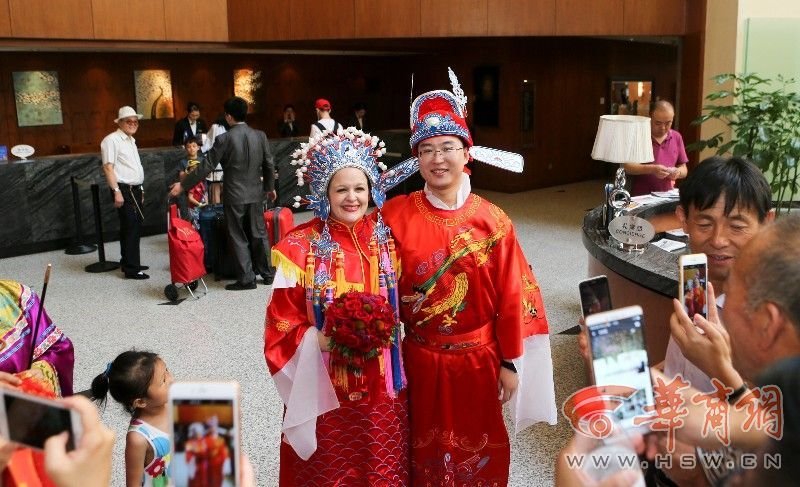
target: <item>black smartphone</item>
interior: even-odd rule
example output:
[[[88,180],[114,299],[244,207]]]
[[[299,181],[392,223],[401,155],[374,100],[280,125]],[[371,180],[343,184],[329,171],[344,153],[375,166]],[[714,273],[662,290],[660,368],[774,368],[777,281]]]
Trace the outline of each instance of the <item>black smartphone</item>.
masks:
[[[77,412],[56,401],[9,389],[0,389],[0,434],[10,441],[16,443],[40,450],[44,448],[44,444],[47,439],[64,431],[70,432],[66,448],[70,450],[74,449],[82,433],[80,417]]]
[[[584,318],[592,314],[612,310],[612,305],[608,280],[605,275],[601,275],[590,278],[579,283],[579,289],[583,316]]]

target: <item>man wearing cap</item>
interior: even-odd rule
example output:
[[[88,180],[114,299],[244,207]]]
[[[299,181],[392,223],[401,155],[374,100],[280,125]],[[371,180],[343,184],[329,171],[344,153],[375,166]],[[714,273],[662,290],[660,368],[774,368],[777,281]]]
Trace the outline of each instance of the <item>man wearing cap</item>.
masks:
[[[510,446],[501,408],[509,399],[517,419],[517,431],[543,419],[555,425],[556,413],[548,328],[538,284],[519,246],[512,223],[503,210],[470,192],[470,181],[465,169],[473,142],[465,120],[466,99],[452,74],[455,94],[442,90],[424,93],[411,104],[411,152],[418,157],[420,172],[426,182],[424,190],[397,197],[387,202],[381,212],[396,239],[402,271],[399,287],[401,320],[405,323],[404,358],[409,387],[413,485],[441,485],[458,474],[466,485],[508,485]]]
[[[319,136],[323,131],[327,130],[334,133],[342,126],[332,118],[331,119],[330,113],[332,109],[329,101],[325,99],[321,98],[316,100],[315,104],[315,108],[318,121],[311,125],[309,140]]]
[[[143,210],[144,206],[143,193],[144,172],[133,135],[137,132],[141,115],[129,106],[124,106],[118,110],[118,117],[113,121],[118,125],[118,129],[104,138],[101,144],[102,167],[107,183],[113,194],[114,206],[117,210],[120,222],[120,232],[121,268],[126,278],[140,280],[150,278],[143,271],[149,267],[140,265],[140,243],[141,225],[144,219]]]
[[[170,196],[176,196],[186,189],[191,189],[205,178],[219,162],[222,166],[225,183],[223,187],[223,206],[229,241],[236,260],[237,282],[226,285],[226,289],[235,291],[257,289],[256,274],[260,275],[266,285],[271,285],[276,271],[270,264],[270,248],[263,216],[263,205],[265,198],[274,201],[276,197],[274,163],[266,135],[263,131],[252,129],[245,121],[248,106],[246,101],[239,97],[232,97],[224,103],[225,118],[230,126],[229,130],[215,139],[214,145],[202,162],[198,170],[187,174],[183,181],[171,185]]]

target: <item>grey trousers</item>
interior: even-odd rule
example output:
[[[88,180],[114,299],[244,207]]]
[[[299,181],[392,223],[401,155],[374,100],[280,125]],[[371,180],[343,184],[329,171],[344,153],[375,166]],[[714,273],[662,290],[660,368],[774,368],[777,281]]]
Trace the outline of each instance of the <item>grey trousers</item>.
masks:
[[[262,203],[251,203],[249,204],[224,204],[224,212],[228,234],[229,247],[235,258],[235,266],[238,282],[248,284],[255,281],[257,274],[262,276],[271,275],[274,271],[271,265],[270,250],[270,245],[266,235]]]

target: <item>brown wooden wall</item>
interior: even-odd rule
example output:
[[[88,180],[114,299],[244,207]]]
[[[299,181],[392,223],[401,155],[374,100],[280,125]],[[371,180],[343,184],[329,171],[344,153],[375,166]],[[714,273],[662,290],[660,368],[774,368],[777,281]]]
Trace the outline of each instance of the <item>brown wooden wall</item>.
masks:
[[[122,2],[115,0],[60,0],[56,2],[48,0],[0,0],[0,38],[38,39],[105,40],[228,42],[227,0],[129,0]]]
[[[474,169],[476,187],[512,192],[605,176],[614,169],[589,158],[599,116],[608,111],[608,105],[599,103],[601,97],[608,100],[609,78],[616,75],[654,79],[655,96],[674,100],[678,85],[678,47],[672,45],[593,39],[545,37],[524,39],[510,38],[436,41],[428,54],[412,56],[323,56],[85,53],[41,53],[34,57],[24,53],[0,53],[0,145],[31,144],[41,155],[63,152],[97,152],[100,139],[116,128],[112,122],[120,105],[134,103],[133,70],[157,68],[171,70],[176,119],[185,116],[185,103],[190,99],[201,104],[203,117],[210,123],[221,111],[223,101],[232,94],[232,70],[247,67],[264,72],[260,111],[250,116],[249,122],[274,137],[284,103],[295,104],[299,125],[305,134],[314,118],[313,101],[320,96],[331,100],[334,117],[346,124],[352,104],[359,101],[368,103],[368,120],[373,129],[407,128],[410,75],[415,72],[415,94],[432,89],[449,89],[446,67],[452,65],[469,97],[476,95],[472,74],[477,67],[499,67],[499,123],[496,128],[473,124],[475,143],[522,153],[527,163],[523,176],[509,178],[508,173],[479,166]],[[59,71],[64,125],[56,126],[17,128],[11,71],[40,70]],[[520,127],[521,89],[525,78],[535,87],[534,144],[523,148]],[[175,119],[143,120],[137,137],[142,147],[169,144]],[[678,110],[679,120],[688,122],[697,115],[681,104]]]
[[[315,117],[313,102],[318,97],[328,98],[334,106],[333,114],[345,123],[351,115],[349,108],[356,102],[364,102],[374,108],[368,119],[375,129],[403,127],[407,124],[409,66],[393,58],[312,56],[92,53],[40,53],[34,56],[24,53],[0,53],[0,144],[10,146],[23,143],[33,145],[39,154],[99,152],[99,140],[116,128],[113,122],[120,105],[135,105],[133,70],[167,69],[171,72],[175,119],[143,120],[136,137],[141,147],[170,145],[175,120],[186,116],[185,106],[189,100],[197,102],[203,107],[202,116],[210,123],[221,113],[224,100],[233,95],[233,73],[234,69],[249,68],[264,72],[258,111],[248,117],[251,124],[266,131],[270,137],[277,137],[277,123],[287,102],[295,104],[301,133],[307,133]],[[13,87],[12,71],[43,70],[58,71],[64,124],[54,126],[18,127]]]
[[[499,66],[499,127],[474,126],[474,143],[521,153],[525,159],[525,173],[511,178],[507,172],[477,165],[473,172],[476,185],[481,188],[512,192],[606,176],[616,168],[607,164],[591,160],[590,155],[600,115],[608,113],[609,78],[620,76],[654,80],[654,96],[674,101],[677,90],[678,47],[672,45],[592,39],[552,38],[498,39],[491,43],[476,39],[459,43],[464,54],[427,60],[425,70],[420,69],[415,80],[419,92],[439,88],[449,88],[445,69],[449,65],[456,71],[466,94],[472,99],[477,91],[472,79],[474,68],[484,66]],[[520,126],[522,82],[526,79],[535,86],[534,142],[532,147],[522,147]],[[682,116],[692,120],[697,113]]]
[[[605,35],[684,35],[688,0],[672,0],[666,3],[655,0],[328,0],[324,1],[280,0],[228,0],[230,41],[308,40],[313,39],[428,37],[518,36],[553,35],[566,36]]]

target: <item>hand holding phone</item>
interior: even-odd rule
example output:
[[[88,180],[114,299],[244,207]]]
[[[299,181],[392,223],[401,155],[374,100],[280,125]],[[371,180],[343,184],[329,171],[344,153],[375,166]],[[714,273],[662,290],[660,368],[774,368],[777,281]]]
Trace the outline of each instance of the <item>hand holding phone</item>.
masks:
[[[174,456],[170,466],[176,487],[187,487],[191,485],[222,485],[225,479],[237,487],[241,487],[240,446],[240,395],[238,383],[233,382],[188,382],[173,384],[170,389],[172,436]]]
[[[82,436],[74,452],[68,452],[66,448],[68,439],[67,434],[62,433],[45,441],[45,468],[49,476],[58,487],[79,485],[86,487],[104,487],[110,485],[111,481],[112,454],[115,436],[113,432],[101,423],[97,409],[89,400],[81,396],[77,395],[63,399],[63,403],[80,416],[82,431]]]
[[[0,388],[0,434],[9,441],[42,451],[46,440],[63,432],[67,432],[66,450],[73,450],[81,437],[82,427],[79,414],[74,410],[67,407],[63,402],[39,397],[16,390],[5,388]]]
[[[691,319],[696,314],[700,314],[704,318],[708,318],[708,305],[707,258],[704,253],[684,255],[679,257],[679,301],[683,304],[687,314]]]
[[[631,306],[587,316],[586,321],[590,343],[592,376],[594,384],[598,386],[607,386],[617,392],[608,401],[613,407],[607,411],[610,416],[625,428],[635,427],[635,418],[650,416],[654,402],[653,390],[644,338],[644,325],[643,312],[641,306]]]
[[[601,275],[579,282],[579,289],[583,315],[584,318],[591,314],[611,310],[612,306],[610,295],[610,291],[607,276]]]

